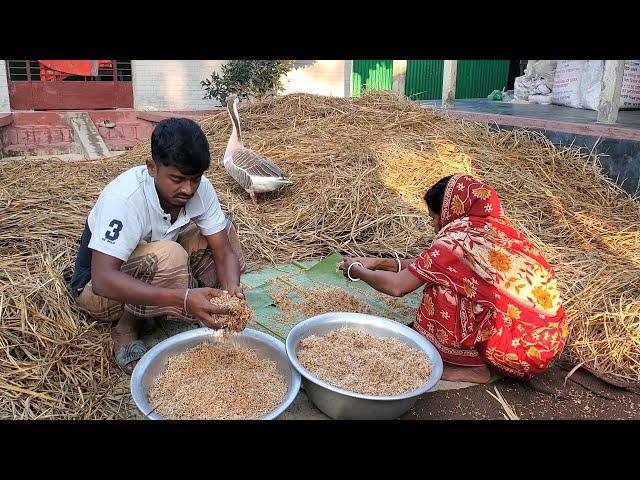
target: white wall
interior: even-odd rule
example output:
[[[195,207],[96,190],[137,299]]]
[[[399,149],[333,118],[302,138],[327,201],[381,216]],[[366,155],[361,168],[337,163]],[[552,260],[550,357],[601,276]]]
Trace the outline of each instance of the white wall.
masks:
[[[281,93],[310,93],[329,96],[340,97],[346,97],[350,96],[350,85],[352,62],[343,60],[300,60],[295,63],[294,68],[283,80],[283,85],[286,89]]]
[[[203,99],[204,93],[199,82],[211,76],[212,71],[219,71],[225,60],[132,60],[132,76],[134,103],[134,108],[140,110],[205,110],[212,109],[220,105],[216,100]],[[348,60],[302,60],[296,62],[296,68],[283,79],[284,93],[300,92],[341,97],[350,96],[350,87],[352,62]]]
[[[132,60],[132,76],[134,103],[134,108],[140,110],[208,110],[220,105],[217,101],[209,99],[203,99],[204,91],[199,82],[211,76],[212,71],[219,70],[224,61],[220,60]]]
[[[0,60],[0,113],[6,113],[10,112],[10,106],[8,85],[8,81],[6,69],[5,60]]]

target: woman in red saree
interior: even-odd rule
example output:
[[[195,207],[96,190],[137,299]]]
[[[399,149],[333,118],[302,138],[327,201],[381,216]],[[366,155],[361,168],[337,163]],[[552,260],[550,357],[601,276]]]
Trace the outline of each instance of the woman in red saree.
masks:
[[[379,291],[395,296],[403,296],[425,284],[423,296],[413,328],[431,341],[441,354],[445,367],[442,379],[483,383],[490,380],[490,367],[502,374],[526,379],[543,372],[563,348],[568,335],[568,322],[560,300],[554,271],[539,251],[523,234],[513,227],[503,213],[500,201],[494,189],[466,175],[457,174],[441,180],[426,193],[425,199],[437,233],[431,245],[415,259],[401,262],[395,259],[363,258],[345,258],[340,268],[353,279],[361,279]]]

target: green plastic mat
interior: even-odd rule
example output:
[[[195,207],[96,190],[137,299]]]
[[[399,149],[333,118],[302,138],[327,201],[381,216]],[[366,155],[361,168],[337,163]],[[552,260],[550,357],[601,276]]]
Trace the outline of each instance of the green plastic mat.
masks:
[[[296,318],[287,324],[277,319],[283,312],[274,306],[273,299],[268,292],[283,284],[295,287],[310,288],[326,286],[332,286],[340,288],[371,307],[377,315],[395,320],[406,325],[415,320],[415,315],[421,299],[421,289],[402,298],[393,298],[378,292],[364,282],[350,282],[336,266],[343,260],[339,253],[334,253],[318,262],[297,262],[287,265],[258,271],[242,276],[242,283],[245,288],[246,301],[254,308],[254,320],[250,323],[250,327],[266,332],[283,341],[291,329],[298,323],[306,319],[306,317]],[[293,293],[288,294],[293,303],[297,303],[305,299]]]

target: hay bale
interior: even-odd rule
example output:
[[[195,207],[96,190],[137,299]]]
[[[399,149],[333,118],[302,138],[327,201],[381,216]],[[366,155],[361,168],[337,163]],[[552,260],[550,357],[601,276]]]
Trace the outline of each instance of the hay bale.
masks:
[[[295,184],[277,194],[265,195],[255,207],[219,164],[231,129],[226,112],[219,112],[201,123],[210,140],[213,163],[207,174],[216,188],[223,208],[234,214],[250,271],[264,264],[316,258],[337,250],[353,255],[415,256],[429,244],[433,234],[421,196],[440,177],[456,172],[469,173],[497,188],[509,216],[543,251],[559,275],[559,284],[572,325],[567,354],[602,376],[629,386],[640,384],[640,205],[605,176],[597,161],[572,148],[558,148],[541,134],[519,131],[493,132],[488,126],[461,121],[384,94],[370,94],[357,99],[341,99],[295,94],[240,110],[246,145],[268,155],[293,176]],[[128,399],[117,385],[124,385],[106,356],[107,334],[104,327],[90,325],[65,290],[85,218],[103,187],[116,175],[150,156],[148,142],[113,160],[86,163],[36,162],[5,163],[0,168],[0,207],[4,217],[0,237],[0,417],[107,418],[126,416],[121,405]]]

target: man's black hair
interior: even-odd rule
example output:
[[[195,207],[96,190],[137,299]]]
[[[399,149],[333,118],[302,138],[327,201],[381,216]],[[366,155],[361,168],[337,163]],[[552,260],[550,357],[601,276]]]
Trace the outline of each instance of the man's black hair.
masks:
[[[169,118],[159,122],[153,131],[151,138],[151,148],[152,158],[156,165],[175,166],[182,174],[190,176],[201,174],[210,166],[210,153],[208,141],[204,133],[198,124],[192,120],[185,118]]]

